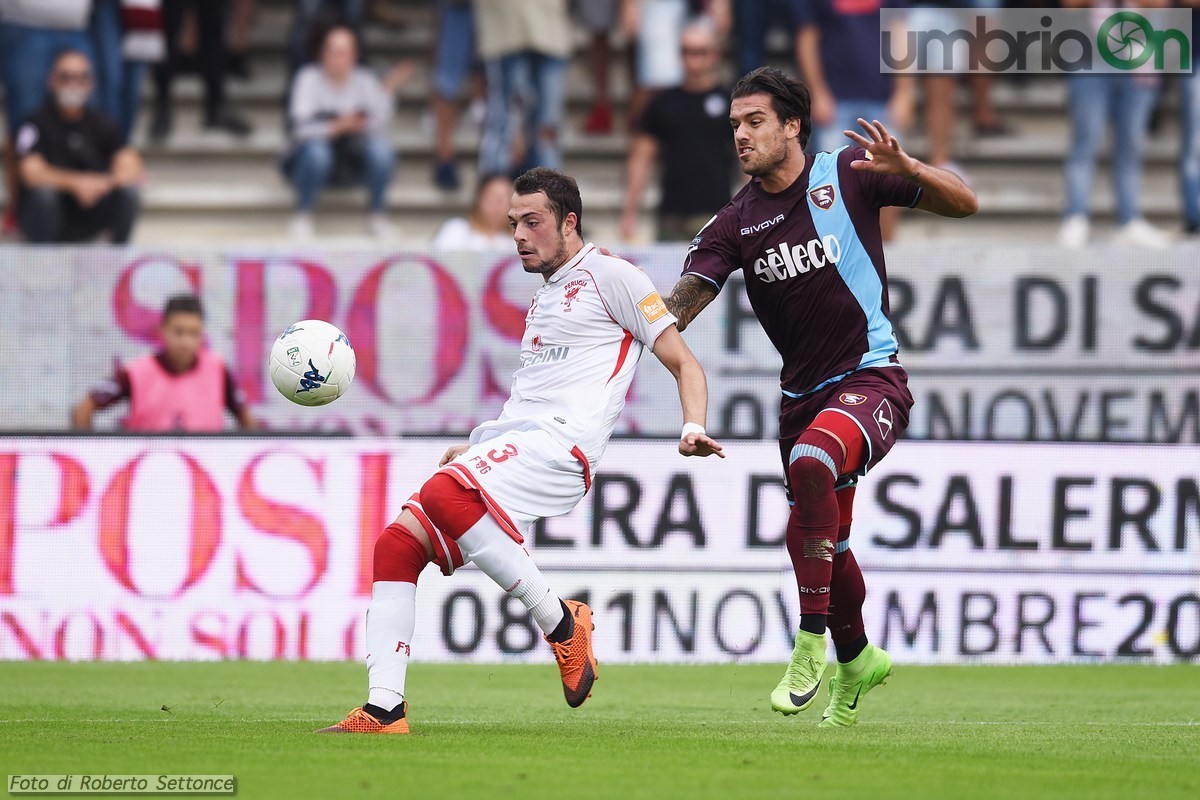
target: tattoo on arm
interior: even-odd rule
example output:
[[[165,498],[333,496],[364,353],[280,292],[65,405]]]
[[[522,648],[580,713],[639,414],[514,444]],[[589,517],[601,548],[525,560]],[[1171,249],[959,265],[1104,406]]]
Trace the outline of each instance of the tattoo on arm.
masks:
[[[713,286],[695,275],[685,274],[680,279],[665,302],[668,309],[678,320],[677,325],[678,330],[682,332],[690,323],[716,296],[717,292]]]

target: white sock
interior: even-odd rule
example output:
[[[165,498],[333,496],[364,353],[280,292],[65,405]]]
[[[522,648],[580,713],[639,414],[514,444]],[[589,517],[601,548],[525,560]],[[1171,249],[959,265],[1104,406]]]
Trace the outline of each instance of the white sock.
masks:
[[[489,515],[485,515],[456,542],[466,558],[473,562],[508,594],[518,599],[530,612],[536,624],[546,634],[553,632],[562,620],[564,615],[560,598],[551,591],[545,579],[528,553],[509,536]]]
[[[375,581],[373,585],[371,602],[366,615],[366,637],[369,686],[368,703],[389,710],[403,702],[407,667],[410,659],[410,645],[415,627],[415,606],[416,584],[396,581]]]

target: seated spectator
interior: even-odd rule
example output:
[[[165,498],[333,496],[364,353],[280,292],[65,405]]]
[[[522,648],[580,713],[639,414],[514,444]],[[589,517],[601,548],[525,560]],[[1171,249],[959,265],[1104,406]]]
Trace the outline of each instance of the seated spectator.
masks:
[[[318,61],[301,68],[292,87],[289,112],[291,146],[282,168],[297,190],[297,211],[288,230],[294,239],[309,239],[314,235],[313,212],[319,191],[326,185],[341,187],[366,184],[369,194],[368,232],[378,239],[393,235],[385,214],[385,196],[395,162],[395,153],[389,138],[394,93],[413,71],[407,62],[392,70],[383,82],[367,68],[358,66],[359,47],[352,29],[338,24],[318,33]]]
[[[509,227],[508,216],[514,184],[507,176],[497,174],[481,178],[477,186],[472,206],[467,216],[452,218],[443,223],[435,234],[432,243],[432,249],[446,251],[511,251],[513,247],[512,234]]]
[[[728,119],[729,88],[718,83],[721,52],[714,26],[706,19],[687,25],[680,40],[684,69],[683,85],[660,92],[648,104],[633,138],[628,159],[626,196],[619,232],[626,242],[634,236],[641,199],[656,160],[661,160],[660,201],[658,212],[658,241],[689,241],[731,197],[736,163]]]
[[[0,84],[4,89],[4,106],[6,121],[7,145],[4,149],[4,164],[0,172],[4,173],[9,201],[0,228],[0,236],[16,229],[15,199],[18,193],[15,142],[16,128],[45,103],[46,80],[57,54],[67,49],[77,50],[91,55],[91,44],[87,30],[93,0],[0,0]]]
[[[361,39],[367,7],[367,0],[295,0],[295,13],[288,40],[289,76],[294,75],[310,57],[310,35],[313,29],[324,20],[334,19],[352,30],[357,38]]]
[[[133,148],[125,145],[115,122],[101,112],[88,108],[93,86],[91,62],[81,51],[67,50],[55,60],[47,83],[51,94],[45,105],[23,124],[17,134],[18,177],[19,181],[18,226],[30,242],[43,243],[84,241],[106,233],[111,241],[124,244],[130,238],[139,208],[139,185],[144,175],[142,160]]]
[[[257,425],[244,403],[222,358],[204,347],[203,310],[199,299],[191,294],[171,297],[165,306],[160,329],[162,350],[135,359],[119,367],[111,378],[99,384],[74,407],[73,427],[78,430],[90,430],[95,412],[125,400],[129,400],[129,413],[123,421],[123,429],[136,432],[219,432],[225,428],[225,410],[229,409],[242,429],[255,429]]]

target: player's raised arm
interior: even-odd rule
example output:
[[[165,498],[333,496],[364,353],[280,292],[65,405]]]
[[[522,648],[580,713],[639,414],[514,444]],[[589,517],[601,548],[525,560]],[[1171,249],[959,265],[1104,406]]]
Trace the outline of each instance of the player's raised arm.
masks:
[[[724,459],[723,447],[705,433],[705,425],[707,406],[707,384],[705,374],[699,362],[683,340],[675,326],[671,325],[663,330],[654,343],[653,353],[676,378],[684,421],[678,452],[686,456],[701,456],[716,455]]]
[[[868,158],[851,162],[852,169],[887,175],[894,175],[907,179],[921,188],[922,192],[916,207],[945,217],[961,218],[977,213],[979,206],[975,193],[959,176],[948,170],[933,167],[910,156],[901,147],[895,136],[891,135],[879,120],[870,122],[859,117],[858,122],[866,135],[847,130],[845,135],[867,151]]]

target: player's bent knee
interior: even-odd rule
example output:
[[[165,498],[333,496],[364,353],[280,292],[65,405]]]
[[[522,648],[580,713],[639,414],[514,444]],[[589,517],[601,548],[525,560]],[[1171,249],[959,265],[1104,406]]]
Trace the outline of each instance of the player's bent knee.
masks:
[[[802,456],[792,463],[789,469],[789,475],[794,498],[797,504],[805,504],[813,502],[828,494],[833,494],[834,479],[830,469],[826,464],[816,458],[808,456]]]
[[[432,559],[433,549],[420,523],[412,513],[406,509],[397,520],[386,528],[376,541],[373,554],[373,581],[395,581],[416,583],[420,573]]]
[[[463,486],[454,478],[447,474],[439,472],[430,477],[420,490],[420,498],[424,510],[435,527],[455,540],[472,527],[487,513],[487,507],[478,493]]]
[[[834,492],[834,483],[841,469],[843,454],[841,443],[834,437],[824,432],[808,429],[798,439],[791,453],[791,461],[788,472],[794,498],[797,504],[808,504]]]

